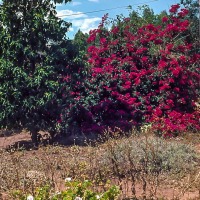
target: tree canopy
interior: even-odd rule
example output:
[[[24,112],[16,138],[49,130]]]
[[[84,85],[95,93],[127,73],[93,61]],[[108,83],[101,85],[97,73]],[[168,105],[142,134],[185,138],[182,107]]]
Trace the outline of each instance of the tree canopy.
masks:
[[[23,0],[18,0],[14,1],[10,0],[4,0],[0,6],[0,40],[1,42],[0,51],[0,124],[1,128],[6,128],[21,127],[26,128],[33,133],[45,128],[51,127],[52,131],[55,129],[54,123],[56,118],[55,116],[59,114],[57,109],[59,92],[61,85],[59,83],[61,75],[64,71],[68,57],[68,53],[66,33],[70,27],[70,23],[64,21],[56,17],[56,12],[54,3],[68,2],[68,0],[60,1],[40,0],[31,1]]]

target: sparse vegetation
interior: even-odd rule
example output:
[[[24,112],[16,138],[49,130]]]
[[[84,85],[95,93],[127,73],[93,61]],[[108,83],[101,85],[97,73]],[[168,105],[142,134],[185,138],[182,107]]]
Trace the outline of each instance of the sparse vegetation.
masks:
[[[161,197],[165,197],[165,189],[174,190],[174,196],[180,199],[190,191],[193,191],[197,198],[199,189],[200,155],[196,152],[192,143],[188,144],[184,141],[167,140],[154,136],[148,133],[139,135],[126,136],[120,139],[112,138],[103,143],[98,143],[94,146],[79,146],[73,145],[68,147],[54,146],[41,147],[39,150],[27,151],[22,149],[6,151],[1,150],[0,163],[0,192],[5,197],[2,199],[17,199],[21,200],[29,194],[37,197],[39,188],[48,192],[48,198],[57,192],[61,192],[64,196],[68,187],[64,184],[66,177],[70,177],[77,183],[82,184],[87,180],[91,180],[91,184],[88,189],[96,194],[102,194],[112,188],[112,184],[118,186],[120,190],[120,195],[118,199],[133,198],[137,199],[140,198],[144,199]],[[116,138],[119,133],[112,133]],[[45,200],[45,198],[40,199]]]
[[[24,1],[3,0],[0,4],[0,112],[0,148],[0,184],[0,200],[107,200],[172,199],[182,200],[191,199],[200,199],[200,111],[199,107],[200,81],[200,60],[197,24],[198,2],[194,0],[181,0],[183,7],[178,4],[171,7],[168,13],[164,11],[156,16],[148,6],[140,7],[140,14],[135,11],[131,12],[128,18],[118,15],[116,20],[108,21],[106,14],[103,18],[97,29],[91,31],[89,35],[78,32],[73,41],[69,41],[65,36],[71,24],[57,17],[55,3],[66,3],[72,0],[46,0]],[[10,137],[28,135],[30,140],[22,141],[18,140],[8,146],[2,145]]]

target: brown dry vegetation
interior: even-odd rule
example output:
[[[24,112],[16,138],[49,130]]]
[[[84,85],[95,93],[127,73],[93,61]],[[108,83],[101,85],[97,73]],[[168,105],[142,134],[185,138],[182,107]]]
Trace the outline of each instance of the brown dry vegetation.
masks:
[[[120,199],[200,199],[200,137],[199,133],[193,134],[187,134],[177,138],[168,140],[156,137],[150,133],[137,134],[133,129],[131,136],[118,137],[119,130],[109,135],[115,135],[115,138],[110,138],[103,143],[98,143],[91,145],[78,146],[76,145],[63,146],[59,145],[53,145],[41,146],[38,150],[33,150],[31,144],[29,134],[25,132],[16,135],[0,137],[0,199],[5,200],[13,200],[12,193],[17,190],[27,194],[34,194],[37,187],[47,184],[51,185],[52,193],[65,189],[64,180],[67,176],[77,180],[92,180],[94,184],[94,190],[100,191],[104,191],[112,184],[120,185],[121,191]],[[19,143],[15,142],[22,141]]]

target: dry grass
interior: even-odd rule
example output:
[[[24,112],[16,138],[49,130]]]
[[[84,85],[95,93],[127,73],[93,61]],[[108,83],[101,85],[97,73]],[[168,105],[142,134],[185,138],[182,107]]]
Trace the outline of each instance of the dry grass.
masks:
[[[75,145],[66,147],[62,146],[52,146],[42,147],[37,150],[33,150],[29,151],[20,149],[10,151],[0,150],[0,199],[12,199],[12,192],[18,190],[28,194],[34,194],[37,187],[47,184],[51,186],[52,192],[59,191],[64,189],[64,178],[69,177],[79,180],[92,180],[94,184],[94,190],[103,191],[107,189],[111,182],[120,186],[122,191],[120,199],[130,198],[141,199],[149,198],[153,199],[157,198],[180,199],[199,198],[198,193],[200,190],[200,153],[194,148],[198,146],[199,134],[195,134],[195,140],[192,140],[192,136],[187,136],[174,140],[166,140],[156,137],[151,134],[144,134],[140,135],[131,133],[131,136],[116,139],[118,134],[117,131],[108,135],[116,135],[101,144],[97,144],[93,146],[77,146]]]

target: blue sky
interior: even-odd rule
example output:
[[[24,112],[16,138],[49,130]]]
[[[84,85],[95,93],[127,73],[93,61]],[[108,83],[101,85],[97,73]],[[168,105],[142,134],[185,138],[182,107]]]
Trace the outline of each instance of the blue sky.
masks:
[[[61,18],[72,23],[72,28],[71,26],[70,30],[67,35],[69,38],[73,38],[75,34],[78,30],[79,29],[85,33],[89,33],[89,30],[96,28],[101,20],[102,16],[107,13],[108,13],[110,18],[114,18],[117,16],[115,15],[123,14],[124,16],[128,16],[129,11],[126,7],[130,5],[132,6],[132,9],[136,10],[138,6],[147,5],[154,10],[155,13],[158,13],[163,10],[169,10],[170,6],[174,4],[176,4],[180,2],[180,0],[72,0],[72,2],[71,3],[63,4],[57,4],[57,15],[62,17]],[[111,10],[95,12],[93,13],[86,13],[88,12],[101,10],[108,9],[116,8],[118,7],[122,7],[120,8]],[[63,16],[64,15],[69,15],[67,16]]]

